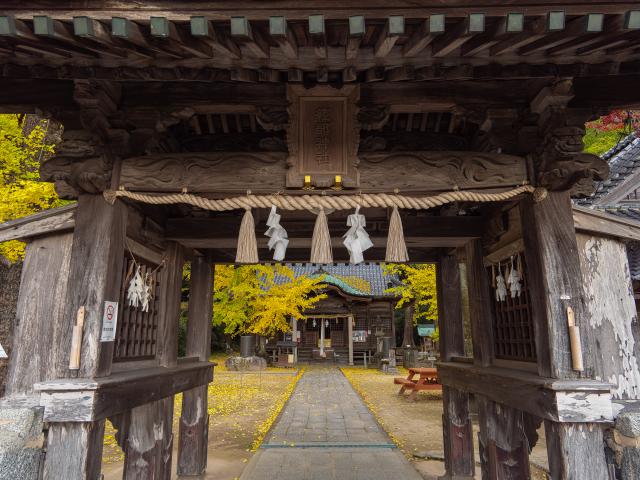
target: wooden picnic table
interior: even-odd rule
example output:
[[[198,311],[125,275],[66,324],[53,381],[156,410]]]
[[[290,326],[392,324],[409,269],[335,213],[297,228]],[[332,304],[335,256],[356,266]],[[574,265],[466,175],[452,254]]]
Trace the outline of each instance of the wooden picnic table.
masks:
[[[438,390],[442,388],[441,384],[438,383],[438,374],[436,368],[409,368],[409,373],[406,379],[401,377],[394,377],[394,383],[397,384],[402,385],[399,391],[399,395],[401,395],[407,390],[412,391],[408,398],[409,398],[415,401],[417,397],[417,392],[423,390]],[[419,378],[415,378],[417,374]]]

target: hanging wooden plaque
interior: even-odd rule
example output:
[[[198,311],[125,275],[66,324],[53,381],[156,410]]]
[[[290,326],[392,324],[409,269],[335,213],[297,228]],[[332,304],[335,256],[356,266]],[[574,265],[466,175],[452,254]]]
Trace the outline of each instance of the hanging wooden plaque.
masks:
[[[289,123],[287,131],[287,138],[289,150],[287,182],[287,188],[302,188],[306,176],[311,177],[311,185],[318,187],[329,187],[334,185],[336,176],[340,175],[344,188],[359,187],[358,164],[359,125],[357,120],[359,93],[359,85],[350,85],[337,89],[327,86],[318,86],[308,90],[300,85],[288,85]]]

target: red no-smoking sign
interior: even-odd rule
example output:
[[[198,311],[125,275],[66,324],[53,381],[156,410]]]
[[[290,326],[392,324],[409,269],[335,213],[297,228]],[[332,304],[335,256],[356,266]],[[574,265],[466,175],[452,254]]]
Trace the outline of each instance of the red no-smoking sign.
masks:
[[[104,310],[103,317],[102,321],[101,342],[109,342],[115,340],[116,325],[117,321],[118,309],[118,302],[104,301]]]

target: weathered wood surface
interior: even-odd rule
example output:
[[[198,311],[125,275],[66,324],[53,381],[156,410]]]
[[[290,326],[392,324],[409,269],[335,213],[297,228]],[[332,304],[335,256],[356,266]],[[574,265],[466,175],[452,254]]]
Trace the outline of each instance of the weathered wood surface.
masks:
[[[610,479],[605,457],[603,431],[603,426],[598,424],[583,423],[579,424],[562,424],[545,420],[545,433],[550,474],[554,480],[593,479]]]
[[[173,368],[159,367],[133,370],[125,372],[112,373],[109,377],[67,379],[53,380],[36,384],[35,389],[41,393],[40,405],[45,409],[45,420],[55,422],[74,421],[78,422],[98,420],[118,414],[147,403],[207,384],[213,379],[212,369],[213,363],[192,360],[183,361]]]
[[[558,422],[584,423],[589,422],[605,423],[611,421],[613,414],[611,401],[610,384],[593,380],[560,380],[544,377],[525,371],[496,367],[481,367],[464,363],[448,363],[438,364],[440,381],[444,385],[479,395],[491,400],[531,414],[538,417]]]
[[[469,393],[447,386],[443,386],[443,438],[446,474],[451,478],[457,478],[463,476],[473,477],[475,470],[475,461],[473,451],[473,431],[469,408]],[[455,255],[445,255],[440,261],[437,271],[440,341],[440,359],[445,362],[451,361],[453,356],[464,356],[464,329],[462,313],[462,301],[461,276],[458,260]]]
[[[169,480],[171,476],[171,466],[173,438],[172,425],[174,397],[169,397],[164,399],[156,401],[134,408],[131,412],[127,438],[124,449],[125,455],[123,479],[128,480]]]
[[[530,478],[528,441],[524,432],[523,415],[519,410],[503,405],[482,397],[477,397],[478,421],[480,425],[479,446],[483,478],[501,480],[517,480]]]
[[[207,463],[208,429],[209,422],[207,385],[203,385],[185,392],[183,396],[178,451],[178,465],[177,470],[179,475],[201,475],[206,469]],[[206,361],[210,355],[210,351],[213,305],[213,266],[207,257],[195,257],[191,263],[191,284],[189,298],[189,307],[186,342],[186,356],[196,356],[202,361]]]
[[[25,217],[0,224],[0,242],[12,240],[22,240],[43,235],[72,230],[75,224],[74,219],[76,204],[69,205],[41,212]]]
[[[640,344],[637,331],[637,315],[625,244],[614,239],[579,233],[577,239],[585,296],[585,306],[586,320],[583,328],[590,329],[597,340],[593,348],[593,360],[595,377],[614,384],[613,393],[615,399],[637,399],[640,394],[640,369],[638,363],[640,356]]]
[[[200,475],[205,472],[207,465],[207,458],[209,419],[207,404],[208,398],[208,386],[204,385],[184,392],[179,430],[178,475]]]
[[[519,185],[528,180],[525,158],[515,156],[492,153],[462,152],[450,151],[444,152],[417,151],[413,152],[364,152],[359,154],[360,161],[359,168],[361,180],[361,188],[371,191],[388,191],[393,184],[403,192],[420,191],[448,191],[455,188],[466,189],[491,188]]]
[[[66,354],[68,363],[68,350],[60,351],[61,345],[55,342],[67,319],[64,313],[64,300],[67,295],[68,278],[73,238],[72,233],[61,233],[33,240],[28,244],[22,270],[22,276],[16,314],[16,322],[13,341],[16,346],[11,353],[5,392],[6,396],[32,394],[34,383],[56,378],[56,368],[55,361],[58,356]]]
[[[100,342],[104,305],[104,301],[118,301],[120,294],[122,269],[125,247],[126,208],[122,201],[110,206],[101,195],[80,195],[78,203],[69,270],[69,281],[61,327],[53,338],[53,344],[57,345],[55,361],[58,378],[70,377],[68,366],[72,337],[71,332],[78,309],[83,305],[86,309],[79,376],[89,378],[109,375],[113,353],[113,342]]]
[[[177,242],[169,242],[165,255],[167,259],[161,275],[160,302],[157,337],[157,348],[156,357],[162,367],[173,367],[177,366],[178,343],[178,326],[180,311],[182,276],[184,261],[184,249]]]
[[[245,192],[249,189],[256,192],[265,191],[273,192],[284,187],[287,169],[286,164],[287,153],[282,152],[210,152],[202,153],[159,154],[128,158],[123,160],[119,185],[131,190],[154,191],[180,191],[185,187],[191,192]]]
[[[547,198],[536,204],[531,197],[521,201],[522,224],[529,287],[535,331],[538,366],[541,376],[557,378],[570,378],[578,376],[572,369],[571,352],[567,322],[567,307],[571,306],[575,312],[576,324],[581,327],[582,341],[582,352],[587,376],[593,375],[593,338],[588,326],[589,314],[584,307],[584,296],[581,271],[569,192],[549,192]]]
[[[318,86],[309,90],[300,85],[289,84],[287,91],[289,121],[287,129],[287,140],[289,155],[286,187],[303,187],[304,175],[311,175],[312,186],[328,187],[334,184],[335,175],[341,175],[345,187],[359,187],[360,180],[357,168],[358,162],[358,150],[360,130],[357,116],[359,108],[357,104],[360,93],[359,85],[345,85],[340,90],[327,86]]]
[[[465,248],[465,257],[469,302],[469,312],[471,323],[473,350],[475,363],[482,366],[490,366],[494,357],[493,326],[491,299],[491,292],[487,274],[484,267],[482,243],[480,239],[469,241]]]
[[[466,476],[473,478],[475,471],[475,463],[473,443],[473,428],[469,408],[469,393],[443,385],[442,393],[443,397],[443,440],[445,469],[450,478],[460,478]]]
[[[101,467],[105,421],[101,420],[94,422],[70,423],[52,423],[49,427],[43,475],[43,480],[75,479],[82,480],[101,480]]]
[[[286,152],[210,152],[196,153],[155,154],[128,158],[123,160],[119,185],[131,190],[152,191],[180,191],[185,187],[191,192],[213,193],[238,192],[245,193],[248,188],[253,192],[272,192],[286,187],[285,182],[287,171]],[[477,189],[500,188],[521,184],[527,180],[526,162],[523,158],[510,155],[467,152],[442,152],[417,151],[413,152],[370,152],[358,154],[360,161],[358,165],[360,188],[363,192],[388,192],[394,183],[404,192],[449,191],[455,188],[463,189]],[[333,175],[342,173],[338,170],[323,180],[325,186],[333,185]],[[319,177],[312,172],[312,180]],[[346,181],[345,186],[356,186]]]
[[[454,356],[464,356],[464,329],[462,313],[462,302],[461,275],[458,260],[455,255],[447,255],[442,258],[436,271],[439,286],[438,291],[439,295],[438,300],[440,324],[440,360],[447,362]]]
[[[598,236],[613,237],[625,240],[631,240],[640,241],[640,223],[632,220],[628,220],[608,214],[604,212],[585,208],[577,206],[573,206],[573,215],[576,231],[584,233],[590,233]]]

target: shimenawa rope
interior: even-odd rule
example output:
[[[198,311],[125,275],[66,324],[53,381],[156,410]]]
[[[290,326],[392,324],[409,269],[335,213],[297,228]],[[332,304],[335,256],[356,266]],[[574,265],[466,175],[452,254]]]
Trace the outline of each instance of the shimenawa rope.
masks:
[[[333,196],[317,195],[288,196],[282,195],[250,195],[220,199],[210,199],[187,193],[164,194],[160,195],[123,190],[105,190],[104,197],[112,205],[119,196],[145,203],[158,205],[173,204],[186,204],[213,211],[224,211],[255,208],[270,208],[273,204],[282,210],[316,210],[320,209],[347,210],[357,208],[393,208],[422,210],[437,207],[448,203],[466,201],[483,203],[488,202],[505,201],[524,193],[532,193],[535,201],[540,201],[546,197],[547,193],[546,189],[529,185],[524,185],[507,191],[488,193],[468,191],[452,191],[430,196],[417,197],[383,193]]]

